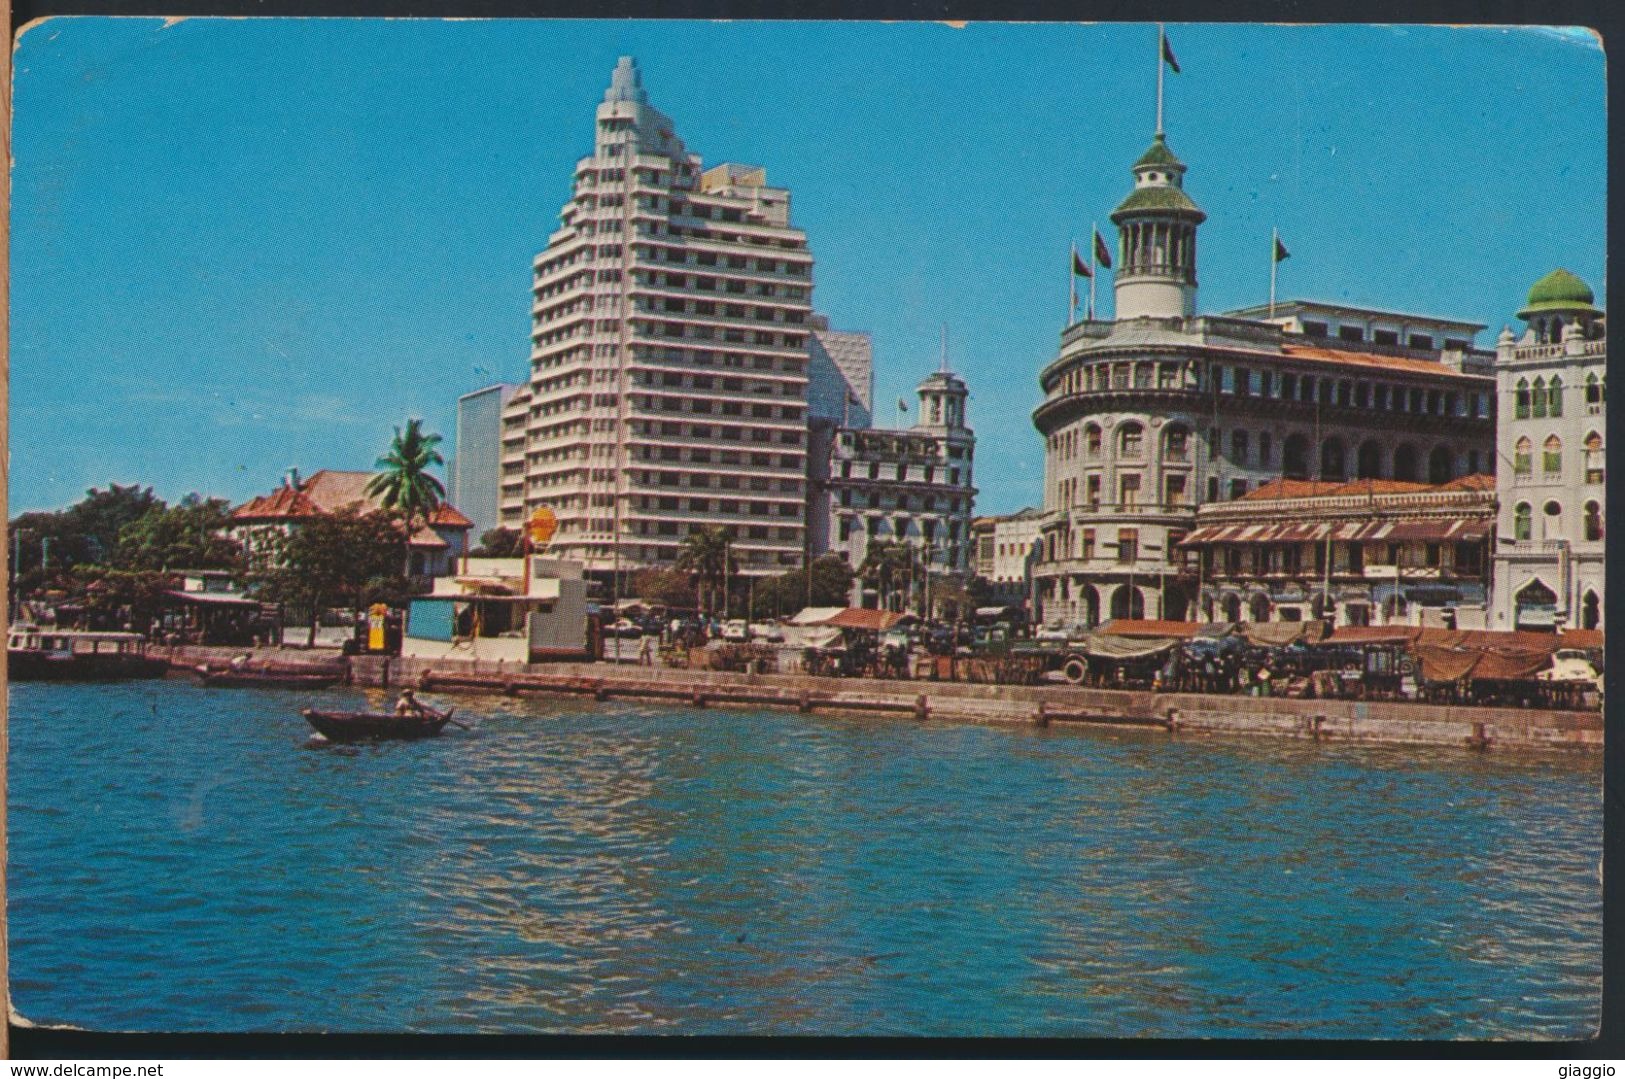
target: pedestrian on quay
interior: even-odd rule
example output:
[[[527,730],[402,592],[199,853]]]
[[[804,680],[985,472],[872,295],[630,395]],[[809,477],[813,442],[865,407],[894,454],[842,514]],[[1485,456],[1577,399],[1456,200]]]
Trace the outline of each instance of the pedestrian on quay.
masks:
[[[639,658],[639,665],[653,667],[655,654],[655,637],[647,634],[642,637]]]

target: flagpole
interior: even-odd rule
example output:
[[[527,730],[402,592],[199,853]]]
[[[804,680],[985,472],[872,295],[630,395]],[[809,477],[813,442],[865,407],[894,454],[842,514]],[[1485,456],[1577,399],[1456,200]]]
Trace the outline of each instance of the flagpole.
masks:
[[[1278,251],[1278,229],[1272,227],[1272,242],[1270,251],[1271,263],[1269,313],[1269,317],[1272,321],[1275,317],[1276,301],[1276,289],[1277,269],[1279,260],[1276,256]]]
[[[1066,325],[1069,329],[1076,321],[1076,309],[1078,300],[1076,285],[1076,274],[1077,256],[1075,237],[1071,243],[1071,252],[1072,258],[1068,265],[1069,291],[1069,312]]]
[[[1096,254],[1098,245],[1096,238],[1098,234],[1098,222],[1092,222],[1091,240],[1089,246],[1091,252],[1089,298],[1088,317],[1091,322],[1095,317],[1095,283],[1097,268]]]
[[[1157,96],[1156,135],[1162,135],[1164,131],[1163,127],[1164,59],[1163,53],[1165,36],[1163,23],[1158,23],[1159,38],[1156,62],[1157,66]]]

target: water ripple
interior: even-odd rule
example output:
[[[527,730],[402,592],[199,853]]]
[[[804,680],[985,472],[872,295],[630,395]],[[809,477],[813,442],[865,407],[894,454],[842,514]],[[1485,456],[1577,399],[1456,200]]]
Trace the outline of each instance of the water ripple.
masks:
[[[105,687],[19,685],[11,693],[12,992],[28,1019],[109,1029],[1063,1035],[1192,1037],[1571,1038],[1589,1035],[1600,1018],[1600,776],[1594,760],[1287,742],[1174,741],[1142,732],[1005,729],[788,714],[577,706],[473,696],[457,702],[474,729],[427,743],[344,748],[313,746],[290,693],[210,692],[161,682]],[[321,700],[352,707],[363,695],[335,690]]]

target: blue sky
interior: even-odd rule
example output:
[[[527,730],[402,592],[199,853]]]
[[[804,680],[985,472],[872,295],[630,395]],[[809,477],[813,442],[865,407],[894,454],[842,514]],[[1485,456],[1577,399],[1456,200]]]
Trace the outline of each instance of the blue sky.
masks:
[[[15,52],[10,512],[63,505],[107,481],[149,483],[168,499],[196,490],[239,500],[275,485],[286,466],[368,468],[405,415],[421,416],[451,441],[457,395],[527,371],[530,261],[556,226],[575,160],[591,148],[593,113],[618,54],[636,55],[653,101],[704,160],[756,163],[793,192],[793,215],[817,258],[815,303],[839,327],[874,333],[879,420],[936,364],[940,323],[949,324],[952,365],[970,381],[982,512],[1008,511],[1040,499],[1042,449],[1029,417],[1066,313],[1068,244],[1117,206],[1154,128],[1154,26],[565,22],[57,19],[30,28]],[[1548,30],[1180,25],[1168,28],[1183,74],[1167,76],[1168,142],[1188,165],[1187,190],[1210,215],[1199,239],[1200,310],[1219,311],[1267,300],[1270,228],[1277,226],[1293,257],[1281,266],[1279,294],[1471,319],[1491,325],[1479,344],[1490,346],[1535,279],[1560,264],[1585,277],[1603,300],[1605,193],[1604,55],[1588,34]]]

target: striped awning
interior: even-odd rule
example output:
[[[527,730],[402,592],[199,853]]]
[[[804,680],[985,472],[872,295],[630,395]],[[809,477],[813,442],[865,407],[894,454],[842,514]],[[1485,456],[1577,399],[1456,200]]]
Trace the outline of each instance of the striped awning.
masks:
[[[1198,527],[1180,542],[1180,547],[1216,544],[1267,544],[1323,542],[1329,538],[1337,542],[1398,542],[1402,541],[1467,542],[1482,541],[1488,536],[1491,522],[1482,518],[1433,519],[1324,523],[1241,524]]]

